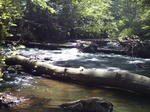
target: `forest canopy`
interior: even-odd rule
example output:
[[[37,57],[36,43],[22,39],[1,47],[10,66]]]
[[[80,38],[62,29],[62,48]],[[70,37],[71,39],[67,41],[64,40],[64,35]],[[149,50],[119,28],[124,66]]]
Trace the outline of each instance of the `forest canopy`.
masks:
[[[54,39],[66,39],[87,38],[103,38],[107,37],[114,38],[122,38],[127,37],[131,38],[134,37],[138,37],[142,39],[149,39],[150,35],[150,1],[148,0],[0,0],[0,40],[1,42],[7,37],[13,36],[13,39],[21,41],[26,41],[24,40],[33,41],[46,41]]]

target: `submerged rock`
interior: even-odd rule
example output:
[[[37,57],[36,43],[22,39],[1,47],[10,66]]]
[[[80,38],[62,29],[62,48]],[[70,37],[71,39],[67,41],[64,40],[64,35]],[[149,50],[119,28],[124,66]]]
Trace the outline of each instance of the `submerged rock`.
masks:
[[[22,97],[23,98],[18,98],[4,93],[0,93],[0,109],[3,108],[10,108],[16,106],[25,101],[29,99],[26,99]]]
[[[97,97],[93,97],[88,99],[83,99],[71,102],[65,103],[59,106],[65,111],[63,112],[112,112],[113,110],[113,104],[105,99]]]

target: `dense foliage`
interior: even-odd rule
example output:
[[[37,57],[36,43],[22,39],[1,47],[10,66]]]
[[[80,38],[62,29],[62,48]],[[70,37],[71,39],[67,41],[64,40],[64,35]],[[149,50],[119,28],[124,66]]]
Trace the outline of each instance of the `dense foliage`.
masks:
[[[108,37],[114,37],[118,38],[118,37],[122,38],[127,37],[139,37],[145,39],[150,37],[150,4],[149,0],[0,0],[0,38],[1,42],[5,37],[15,36],[13,37],[15,40],[24,41],[26,40],[31,41],[50,41],[54,39],[67,39],[97,37],[95,38]]]
[[[150,28],[150,7],[149,7],[150,5],[148,1],[146,0],[115,0],[112,6],[111,10],[113,14],[113,17],[115,17],[114,21],[113,21],[115,25],[118,30],[119,31],[113,32],[116,35],[114,36],[121,37],[132,37],[137,36],[143,38],[149,38],[150,36],[150,32],[149,34]]]
[[[23,6],[24,6],[24,2],[20,0],[1,0],[0,3],[0,41],[3,41],[4,38],[10,36],[14,36],[8,32],[11,26],[16,26],[16,24],[12,23],[17,19],[21,19],[21,18],[23,15],[23,11],[25,10]]]

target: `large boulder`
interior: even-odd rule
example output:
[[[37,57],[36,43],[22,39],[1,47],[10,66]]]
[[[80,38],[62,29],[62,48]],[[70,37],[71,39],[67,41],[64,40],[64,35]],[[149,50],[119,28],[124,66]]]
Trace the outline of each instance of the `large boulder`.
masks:
[[[65,103],[59,106],[63,109],[64,112],[112,112],[113,110],[113,104],[105,99],[97,97],[93,97],[88,99],[83,99],[79,100],[66,103]]]

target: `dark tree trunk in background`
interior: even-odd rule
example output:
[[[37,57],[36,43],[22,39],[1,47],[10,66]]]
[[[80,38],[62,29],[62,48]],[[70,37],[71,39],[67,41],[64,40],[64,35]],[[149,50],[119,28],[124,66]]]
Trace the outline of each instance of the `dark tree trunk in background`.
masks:
[[[70,39],[77,39],[77,35],[74,29],[72,27],[70,30],[70,37],[69,35]]]

